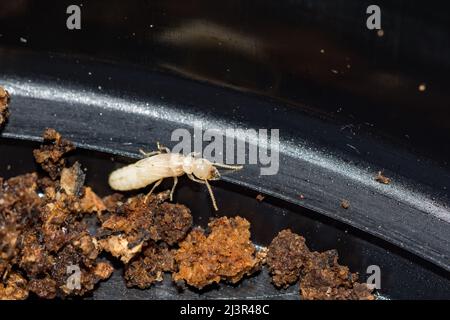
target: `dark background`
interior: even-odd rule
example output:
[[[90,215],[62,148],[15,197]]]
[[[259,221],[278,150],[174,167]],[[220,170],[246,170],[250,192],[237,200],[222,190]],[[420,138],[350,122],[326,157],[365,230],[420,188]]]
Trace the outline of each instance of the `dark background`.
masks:
[[[277,231],[286,226],[299,226],[298,232],[305,235],[314,249],[338,247],[343,261],[357,271],[369,259],[381,260],[380,255],[386,254],[382,269],[391,270],[389,286],[399,291],[392,297],[447,296],[448,274],[438,273],[444,280],[416,267],[417,260],[396,256],[396,250],[377,251],[365,242],[355,242],[342,230],[334,232],[315,220],[322,214],[386,240],[448,270],[448,223],[437,218],[432,209],[414,206],[415,200],[433,204],[435,200],[448,208],[449,190],[448,158],[450,154],[449,93],[447,88],[450,63],[450,23],[448,6],[439,1],[311,1],[82,1],[82,30],[70,31],[66,29],[66,9],[73,1],[17,1],[0,1],[0,76],[17,76],[24,83],[36,80],[48,91],[71,88],[76,92],[96,92],[99,84],[107,95],[103,99],[119,97],[129,101],[149,102],[152,107],[161,105],[209,119],[229,121],[230,125],[242,124],[257,128],[282,128],[284,138],[294,144],[319,145],[321,150],[336,151],[338,171],[324,170],[319,163],[308,162],[299,155],[281,154],[283,166],[279,174],[266,180],[254,178],[256,168],[249,167],[226,180],[241,185],[241,189],[232,192],[225,189],[216,193],[224,211],[255,217],[252,223],[257,235],[272,238]],[[38,137],[48,122],[80,146],[132,153],[152,141],[166,137],[180,122],[165,123],[163,117],[143,116],[129,111],[104,108],[71,98],[64,102],[36,97],[22,92],[12,97],[10,119],[3,133],[29,138]],[[387,188],[363,183],[350,174],[342,177],[341,172],[354,167],[373,173],[382,169],[394,182]],[[190,184],[178,193],[183,195],[182,202],[209,217],[210,203],[203,189],[192,189]],[[381,7],[383,36],[366,28],[366,7],[374,3]],[[7,164],[13,159],[26,159],[7,149],[20,148],[14,139],[8,147],[3,143],[0,160]],[[249,187],[273,196],[278,202],[256,203],[255,194],[243,193]],[[390,191],[402,192],[401,185],[414,200],[391,196]],[[344,197],[353,205],[344,212],[339,205]],[[96,294],[108,296],[111,291],[106,285]],[[281,207],[280,196],[296,206]],[[440,167],[420,156],[437,160]],[[296,212],[301,207],[312,209],[307,212]],[[423,93],[418,88],[421,83],[427,86]],[[129,292],[121,291],[124,297],[133,297]],[[398,270],[402,271],[402,277],[394,276]],[[94,165],[107,171],[108,166]],[[228,88],[214,87],[199,81]]]

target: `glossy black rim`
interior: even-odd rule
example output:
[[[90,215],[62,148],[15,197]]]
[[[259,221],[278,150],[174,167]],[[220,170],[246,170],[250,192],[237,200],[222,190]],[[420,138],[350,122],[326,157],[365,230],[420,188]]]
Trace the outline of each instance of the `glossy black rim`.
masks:
[[[176,128],[192,128],[193,124],[201,123],[204,128],[280,128],[280,169],[276,176],[260,176],[258,165],[249,165],[243,170],[223,177],[224,180],[304,207],[378,237],[419,256],[446,270],[450,270],[450,216],[448,208],[448,171],[427,160],[362,133],[352,139],[350,149],[345,130],[338,124],[317,118],[269,100],[155,72],[149,72],[135,67],[54,56],[26,54],[12,51],[1,51],[1,74],[0,81],[12,94],[11,117],[1,136],[21,139],[38,140],[45,127],[53,127],[84,148],[137,158],[139,148],[151,149],[156,140],[171,147],[170,134]],[[381,170],[393,180],[389,186],[374,181],[375,173]],[[341,199],[348,199],[352,206],[346,211],[340,207]]]

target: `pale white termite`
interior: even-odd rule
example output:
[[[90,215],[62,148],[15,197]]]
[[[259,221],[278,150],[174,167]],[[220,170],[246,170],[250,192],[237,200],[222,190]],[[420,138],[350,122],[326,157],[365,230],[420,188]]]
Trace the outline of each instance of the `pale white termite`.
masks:
[[[242,166],[234,166],[217,163],[213,163],[206,159],[202,158],[197,158],[195,153],[184,155],[175,153],[171,153],[169,149],[162,147],[158,144],[159,151],[148,153],[141,151],[146,157],[141,160],[112,172],[109,177],[109,184],[112,189],[120,191],[129,191],[143,188],[153,183],[155,183],[147,196],[151,194],[158,185],[166,178],[173,177],[174,183],[170,195],[170,200],[172,201],[174,191],[178,181],[178,177],[185,174],[192,180],[206,185],[211,198],[214,209],[217,211],[218,209],[214,195],[208,180],[219,180],[220,174],[216,167],[227,169],[237,170],[242,169]]]

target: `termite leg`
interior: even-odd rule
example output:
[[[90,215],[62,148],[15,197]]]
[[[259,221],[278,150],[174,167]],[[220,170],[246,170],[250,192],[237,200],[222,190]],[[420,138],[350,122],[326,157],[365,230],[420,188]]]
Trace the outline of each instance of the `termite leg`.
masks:
[[[161,152],[170,153],[170,149],[160,144],[160,142],[157,142],[157,149],[159,150],[160,154]]]
[[[208,180],[205,179],[204,181],[208,189],[213,206],[216,212],[217,210],[218,212],[218,207],[216,202],[214,194],[210,185],[208,181]]]
[[[218,212],[218,207],[211,187],[207,180],[201,180],[196,178],[191,174],[187,174],[188,178],[195,182],[203,184],[206,184],[213,206],[216,212],[217,210]]]
[[[164,179],[161,179],[156,182],[155,183],[150,191],[146,196],[144,200],[144,202],[147,202],[148,197],[152,194],[156,187],[160,185],[163,180]]]
[[[243,168],[243,166],[242,165],[238,166],[233,165],[229,165],[218,163],[213,163],[213,166],[226,169],[235,170],[239,170]]]
[[[139,151],[144,157],[148,157],[153,156],[159,154],[161,154],[161,151],[146,152],[141,149],[139,149]]]
[[[174,183],[170,193],[170,201],[173,201],[173,196],[176,186],[178,182],[178,178],[176,175],[174,178]]]
[[[193,181],[199,183],[204,184],[206,183],[202,180],[200,180],[196,178],[191,174],[187,174],[188,178]]]

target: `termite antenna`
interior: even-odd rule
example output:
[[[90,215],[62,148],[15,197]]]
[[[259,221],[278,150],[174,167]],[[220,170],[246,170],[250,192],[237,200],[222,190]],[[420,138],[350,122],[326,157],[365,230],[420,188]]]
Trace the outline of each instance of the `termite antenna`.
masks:
[[[209,192],[212,203],[215,210],[216,211],[218,211],[218,207],[216,202],[214,194],[210,185],[207,179],[204,180]]]
[[[170,153],[170,149],[164,146],[158,141],[157,144],[157,149],[161,152]]]
[[[229,165],[218,163],[213,163],[213,167],[214,166],[221,168],[233,170],[239,170],[243,169],[243,166],[241,165],[237,166],[233,165]]]
[[[139,152],[145,157],[149,157],[159,154],[161,154],[161,151],[158,151],[146,152],[142,149],[139,149]]]

